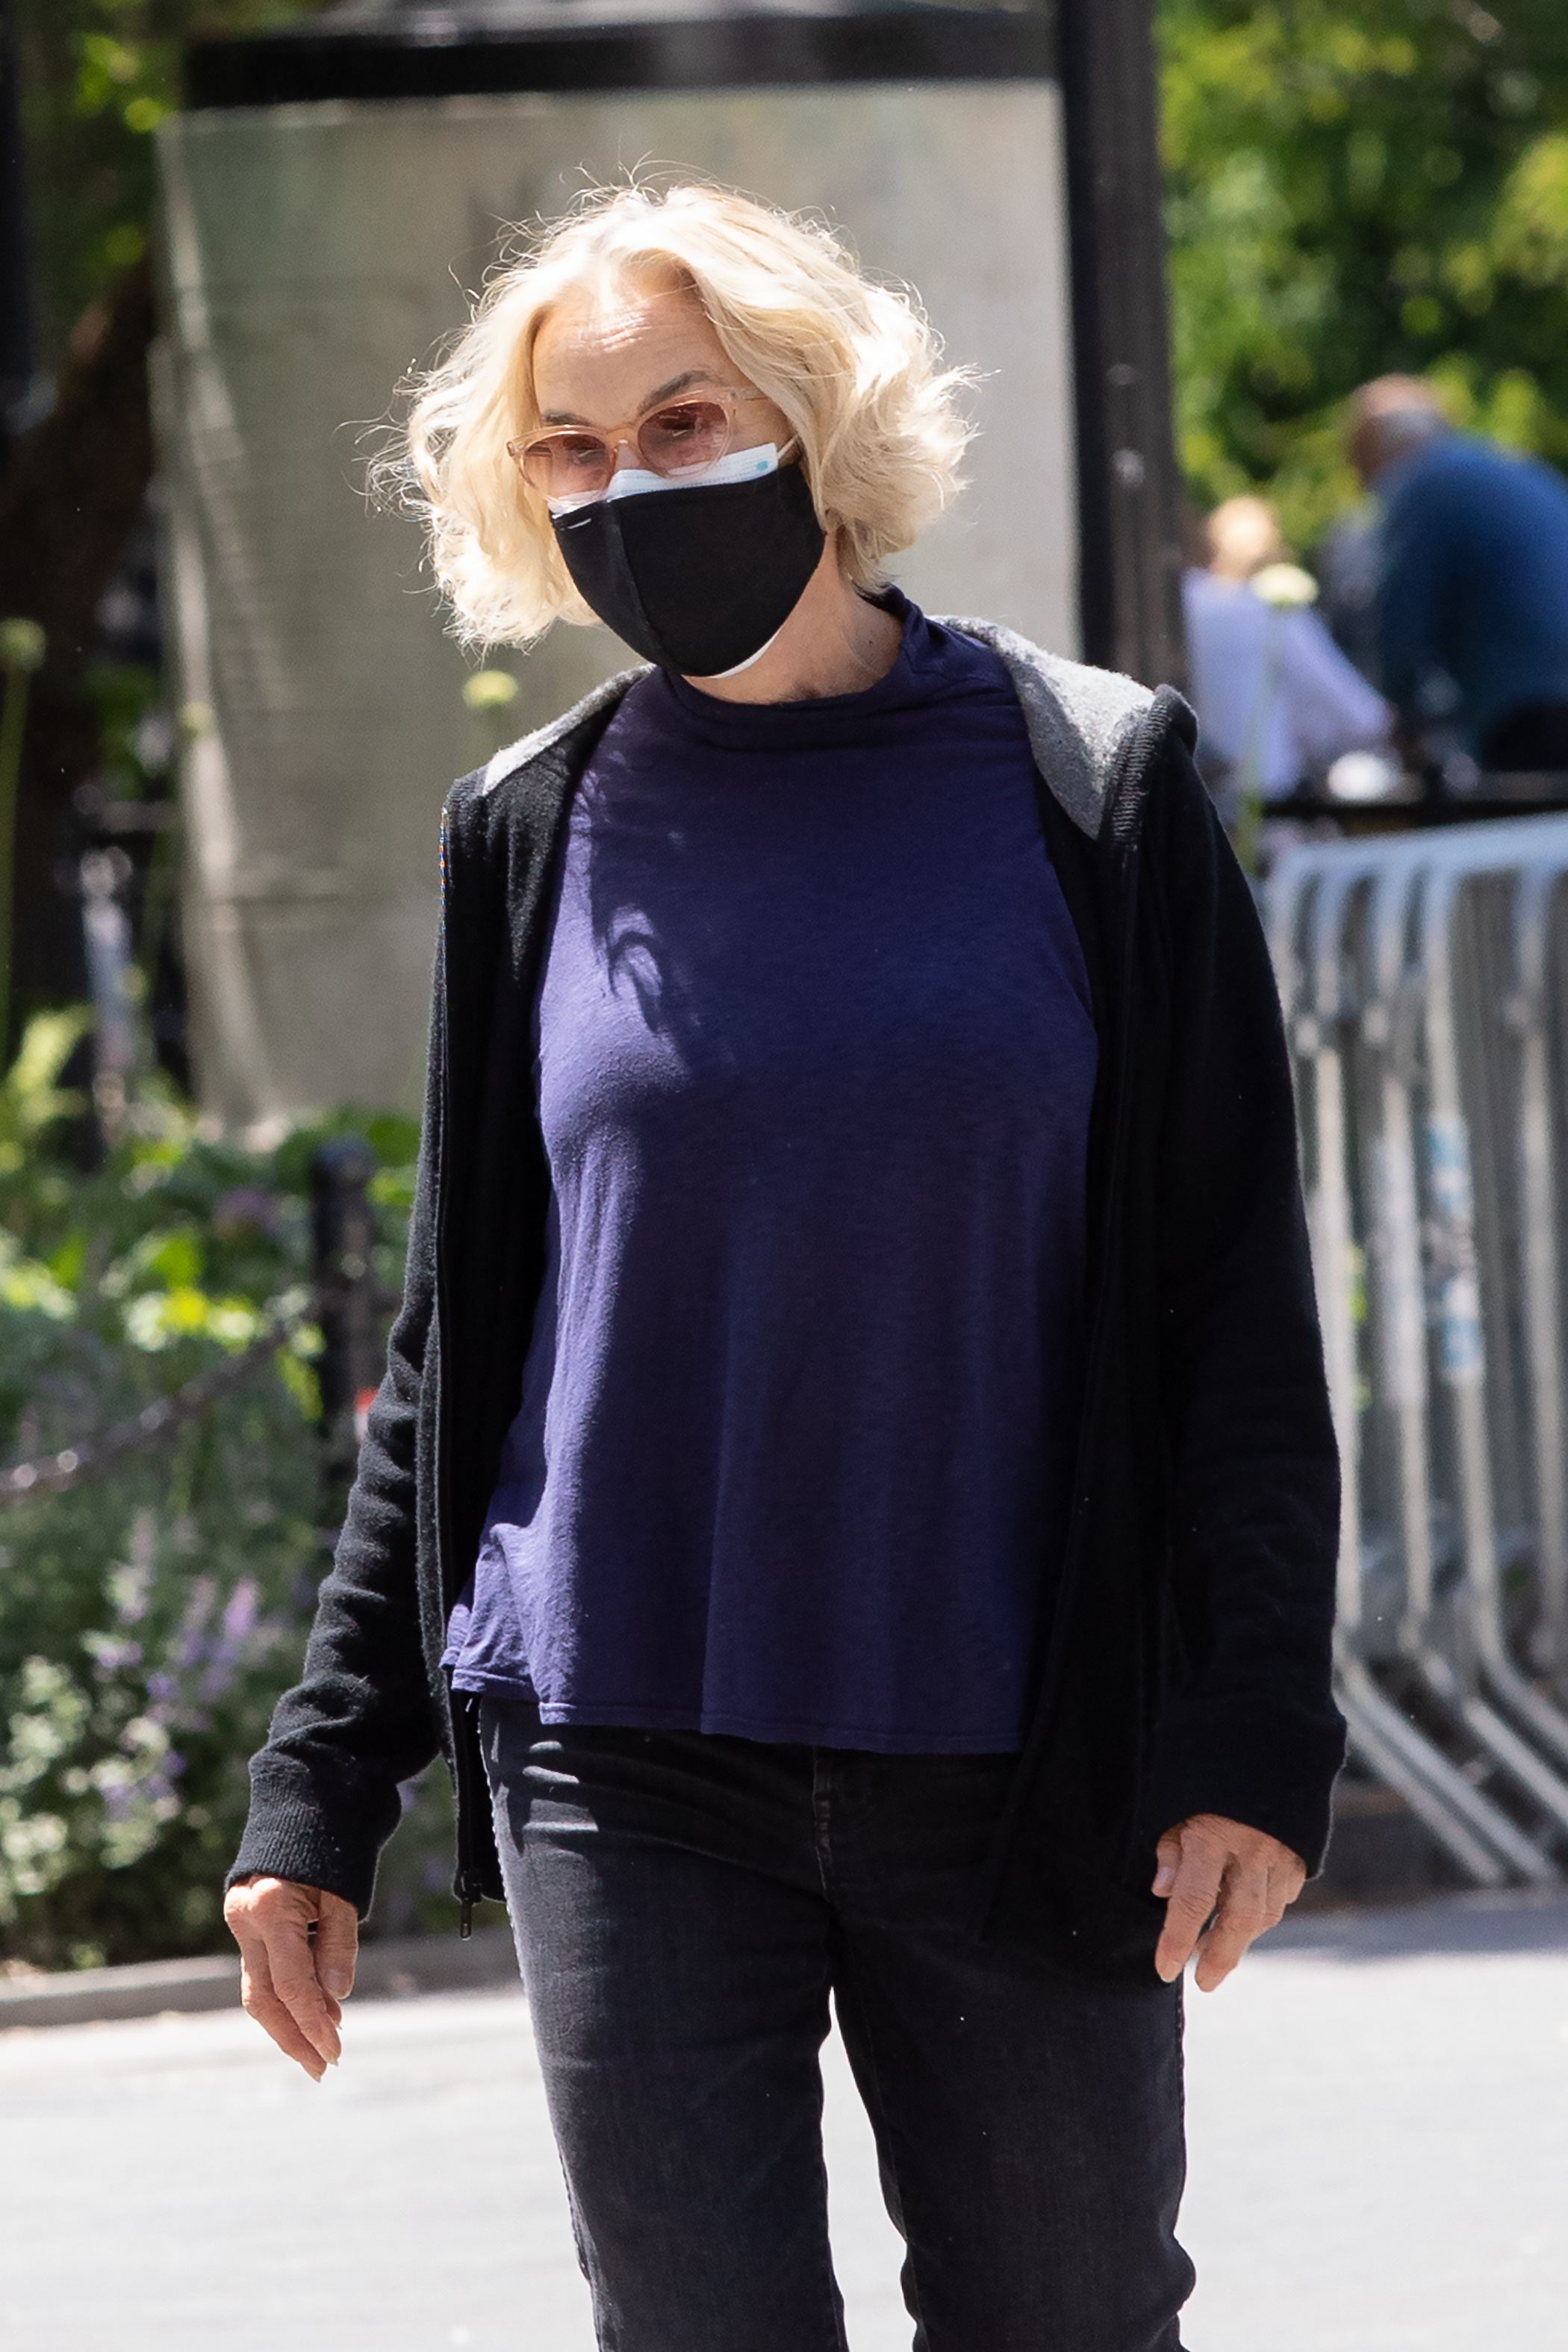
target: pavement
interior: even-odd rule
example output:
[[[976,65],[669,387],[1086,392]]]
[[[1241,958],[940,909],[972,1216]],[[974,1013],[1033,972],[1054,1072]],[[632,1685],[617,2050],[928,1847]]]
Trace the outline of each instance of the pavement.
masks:
[[[356,2000],[350,2008],[344,2064],[317,2090],[232,2010],[0,2033],[0,2347],[26,2352],[592,2352],[592,2338],[521,1994],[494,1989]],[[1182,2231],[1201,2273],[1184,2333],[1194,2352],[1568,2352],[1568,1897],[1474,1896],[1287,1922],[1216,1997],[1189,1996],[1190,2183]],[[836,2249],[854,2352],[908,2352],[910,2329],[898,2301],[898,2243],[879,2208],[868,2135],[836,2042],[826,2053],[827,2137]]]

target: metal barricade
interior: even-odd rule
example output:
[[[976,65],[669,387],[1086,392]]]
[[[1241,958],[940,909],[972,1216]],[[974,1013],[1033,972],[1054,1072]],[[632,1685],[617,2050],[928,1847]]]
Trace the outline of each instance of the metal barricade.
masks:
[[[1558,1703],[1568,1662],[1568,1486],[1564,1474],[1565,1327],[1558,1171],[1568,1145],[1568,818],[1554,816],[1299,847],[1283,856],[1268,882],[1265,906],[1296,1076],[1314,1266],[1344,1485],[1340,1569],[1339,1686],[1357,1757],[1405,1800],[1475,1884],[1552,1883],[1568,1858],[1568,1718]]]

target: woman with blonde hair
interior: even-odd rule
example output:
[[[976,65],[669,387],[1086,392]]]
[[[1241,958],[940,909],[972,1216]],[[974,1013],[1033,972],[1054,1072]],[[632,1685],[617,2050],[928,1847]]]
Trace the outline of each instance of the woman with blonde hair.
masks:
[[[909,298],[866,278],[826,229],[704,187],[599,192],[504,271],[413,406],[406,456],[459,630],[525,645],[555,620],[604,619],[644,661],[458,783],[447,803],[428,1100],[405,1299],[299,1686],[279,1704],[228,1898],[251,2013],[313,2075],[335,2060],[356,1935],[404,1782],[442,1748],[458,1791],[458,1895],[508,1901],[601,2345],[619,2352],[830,2352],[846,2341],[828,2248],[817,2063],[832,2000],[876,2135],[921,2352],[1173,2352],[1192,2271],[1173,2233],[1183,2179],[1179,1975],[1216,1986],[1318,1863],[1342,1736],[1328,1682],[1337,1483],[1297,1182],[1289,1083],[1268,961],[1251,904],[1191,762],[1192,719],[1178,698],[1041,653],[1003,627],[927,619],[882,571],[956,488],[963,391]]]

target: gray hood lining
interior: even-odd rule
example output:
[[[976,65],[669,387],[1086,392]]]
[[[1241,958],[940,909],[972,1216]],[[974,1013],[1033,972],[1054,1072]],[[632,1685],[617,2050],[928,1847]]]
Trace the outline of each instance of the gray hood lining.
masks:
[[[1011,629],[982,620],[941,615],[940,624],[990,647],[1005,665],[1023,710],[1036,763],[1057,802],[1079,830],[1092,840],[1099,836],[1110,791],[1126,748],[1154,700],[1152,692],[1123,675],[1083,666],[1043,650]]]

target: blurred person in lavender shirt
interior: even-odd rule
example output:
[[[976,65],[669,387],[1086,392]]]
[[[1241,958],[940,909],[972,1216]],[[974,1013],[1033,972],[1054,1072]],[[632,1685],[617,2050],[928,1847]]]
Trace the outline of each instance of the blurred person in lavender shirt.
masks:
[[[1251,795],[1267,804],[1321,778],[1343,753],[1382,746],[1390,737],[1394,715],[1383,698],[1356,671],[1310,606],[1311,578],[1290,562],[1273,508],[1261,498],[1238,495],[1215,509],[1205,523],[1207,566],[1190,568],[1184,579],[1184,600],[1194,698],[1199,718],[1199,762],[1223,808]]]

